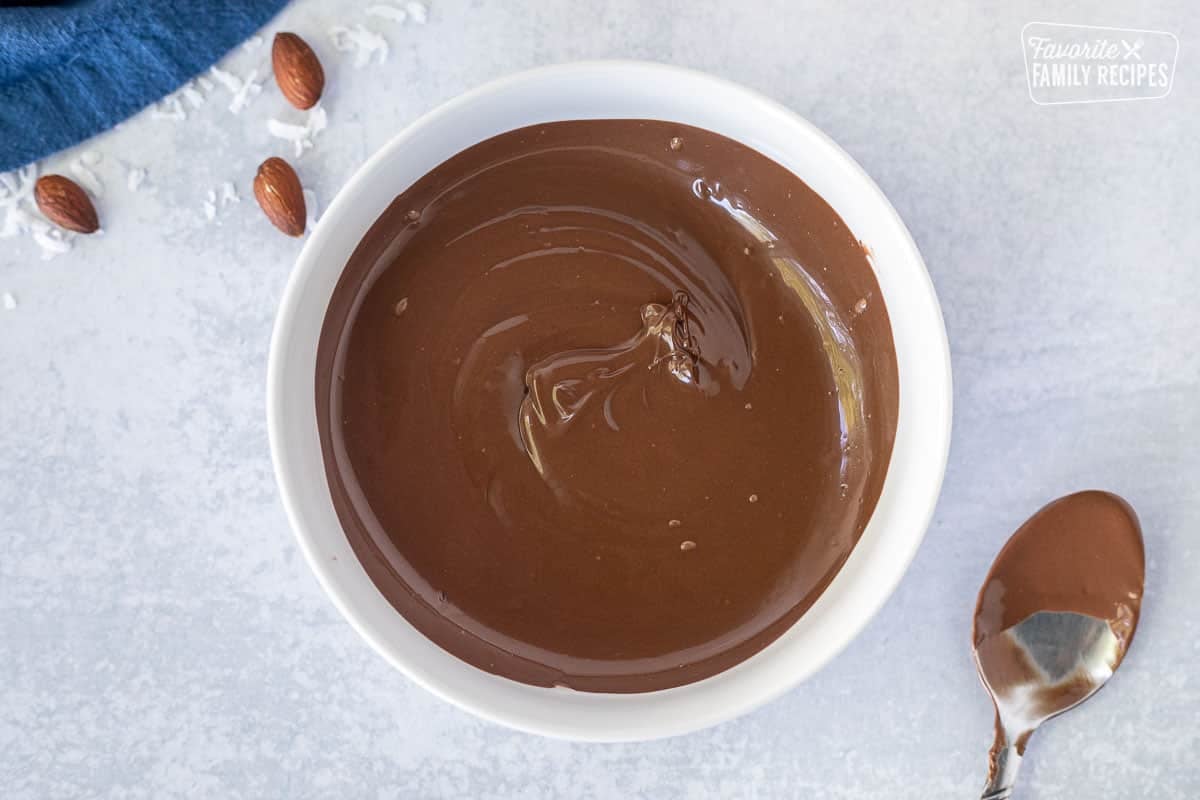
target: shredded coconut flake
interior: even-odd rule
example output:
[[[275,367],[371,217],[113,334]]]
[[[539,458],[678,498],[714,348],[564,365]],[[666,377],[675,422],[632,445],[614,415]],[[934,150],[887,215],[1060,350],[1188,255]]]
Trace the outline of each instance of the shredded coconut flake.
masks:
[[[261,93],[262,89],[261,82],[256,81],[257,69],[250,72],[244,80],[233,74],[214,66],[210,70],[210,75],[233,95],[228,109],[236,114],[245,108],[253,97]]]
[[[306,133],[306,127],[303,125],[284,123],[272,118],[267,121],[268,132],[275,137],[290,141],[299,141],[303,139]]]
[[[260,47],[263,43],[263,38],[258,35],[254,35],[243,43],[243,49],[250,50]]]
[[[95,198],[99,198],[103,196],[103,185],[97,175],[85,165],[82,155],[70,164],[70,171],[74,176],[80,185]]]
[[[203,76],[198,76],[195,81],[202,90],[209,93],[215,89],[215,84],[207,78]]]
[[[205,219],[209,222],[215,221],[218,216],[219,209],[231,204],[240,202],[233,182],[225,181],[218,188],[206,190],[202,206]]]
[[[129,168],[127,176],[127,186],[130,192],[137,192],[145,181],[148,172],[142,168]]]
[[[95,166],[103,161],[103,155],[99,152],[95,150],[87,150],[82,153],[80,157],[84,164],[91,166]]]
[[[194,82],[190,82],[182,87],[178,92],[193,110],[201,108],[205,100],[204,96],[194,84]]]
[[[268,119],[267,124],[268,132],[273,136],[293,143],[295,156],[300,157],[305,150],[313,147],[313,138],[327,127],[327,114],[319,104],[310,111],[304,125],[285,123],[275,119]]]
[[[22,234],[30,234],[41,249],[43,260],[70,251],[72,234],[60,230],[29,212],[34,207],[33,192],[38,173],[37,164],[31,164],[12,172],[0,174],[0,210],[3,214],[3,220],[0,224],[0,238],[10,238]]]
[[[231,73],[223,70],[214,65],[210,68],[210,73],[213,77],[219,83],[231,92],[237,92],[241,87],[241,80]]]
[[[185,120],[187,115],[180,100],[177,96],[172,95],[165,98],[156,105],[151,111],[151,117],[155,119],[163,119],[178,122]]]
[[[34,218],[26,211],[19,207],[12,207],[7,210],[6,216],[3,224],[0,228],[0,238],[12,238],[23,232],[31,230],[32,223]]]
[[[0,210],[5,215],[0,224],[0,238],[11,238],[21,233],[30,231],[33,218],[22,206],[27,205],[32,206],[33,189],[37,178],[37,164],[31,164],[10,173],[0,173]]]
[[[354,68],[364,68],[374,58],[379,65],[386,62],[389,50],[388,43],[381,35],[360,25],[356,25],[352,28],[337,26],[330,29],[329,34],[331,42],[335,49],[341,52],[354,52]]]
[[[366,13],[371,16],[375,16],[395,22],[400,23],[404,23],[407,17],[407,13],[403,8],[387,5],[375,5],[367,8]]]
[[[5,292],[2,297],[2,301],[4,309],[10,311],[17,309],[18,303],[16,298],[11,292]]]
[[[48,223],[34,219],[31,224],[32,235],[34,240],[42,250],[42,260],[49,260],[59,255],[69,252],[72,248],[71,239],[73,235],[52,227]]]
[[[419,25],[424,25],[427,20],[427,9],[425,5],[414,0],[406,4],[406,9],[409,16],[413,22]]]
[[[257,70],[251,70],[238,90],[234,92],[234,95],[229,106],[229,110],[236,114],[241,112],[249,103],[251,99],[261,93],[262,89],[262,83],[256,81]]]

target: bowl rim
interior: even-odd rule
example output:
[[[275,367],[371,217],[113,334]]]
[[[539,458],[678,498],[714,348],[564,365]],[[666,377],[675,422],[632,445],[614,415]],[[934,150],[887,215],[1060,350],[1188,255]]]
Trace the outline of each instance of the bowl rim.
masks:
[[[706,73],[649,61],[597,60],[544,66],[498,78],[449,100],[412,121],[373,154],[341,188],[302,247],[283,292],[272,335],[267,366],[267,420],[272,462],[284,508],[305,559],[339,612],[371,646],[411,680],[438,697],[480,717],[514,729],[556,738],[586,741],[648,740],[700,730],[746,713],[790,690],[838,655],[877,614],[901,580],[924,538],[939,498],[949,453],[952,418],[952,387],[949,343],[933,284],[912,236],[885,195],[855,160],[806,119],[760,93]],[[857,185],[856,193],[877,209],[905,267],[905,291],[923,316],[921,379],[930,384],[920,395],[931,406],[920,413],[931,423],[922,423],[919,499],[907,502],[906,537],[892,543],[886,557],[856,566],[859,592],[856,612],[843,611],[839,626],[826,625],[820,653],[792,671],[783,671],[782,643],[798,633],[850,568],[869,533],[885,524],[875,524],[897,467],[907,377],[897,351],[901,394],[897,438],[879,501],[862,538],[825,593],[790,629],[759,653],[720,674],[681,687],[639,694],[598,694],[526,686],[477,670],[424,639],[445,657],[478,674],[469,680],[484,687],[468,692],[445,675],[456,670],[448,662],[439,669],[423,668],[388,635],[415,631],[396,610],[391,632],[369,619],[362,592],[379,594],[356,560],[348,567],[333,562],[321,550],[324,534],[313,525],[310,502],[321,503],[305,493],[306,474],[292,456],[290,441],[294,426],[287,409],[289,349],[298,335],[297,307],[321,261],[319,256],[337,222],[348,214],[370,180],[417,135],[474,104],[557,81],[616,80],[681,82],[735,98],[742,107],[792,127],[798,136],[836,162],[832,168]],[[721,693],[725,703],[703,703],[706,688],[775,657],[776,668]],[[889,313],[893,310],[879,265],[871,258]],[[323,469],[318,481],[331,508]],[[492,691],[509,695],[503,703],[487,696]],[[777,154],[739,138],[779,162]],[[350,251],[346,250],[336,271],[339,276]],[[333,538],[346,537],[339,524]]]

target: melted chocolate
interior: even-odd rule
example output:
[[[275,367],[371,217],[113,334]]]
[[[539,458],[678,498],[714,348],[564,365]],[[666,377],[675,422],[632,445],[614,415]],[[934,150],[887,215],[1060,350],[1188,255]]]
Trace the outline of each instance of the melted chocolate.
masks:
[[[1050,687],[1007,632],[1026,619],[1040,612],[1071,612],[1106,622],[1118,644],[1112,670],[1119,666],[1134,635],[1139,618],[1144,580],[1144,550],[1139,522],[1133,509],[1120,497],[1103,491],[1085,491],[1052,501],[1021,526],[1000,552],[980,591],[974,618],[973,638],[979,671],[994,694],[1020,694],[1033,716],[1049,715],[1084,699],[1096,688],[1085,676],[1074,676]],[[991,767],[994,774],[998,751],[1007,741],[997,716],[996,742],[993,746]],[[1022,754],[1031,731],[1020,731],[1014,744]]]
[[[1133,509],[1121,497],[1102,491],[1084,491],[1055,500],[1037,512],[1017,530],[998,555],[982,587],[975,612],[973,636],[975,647],[1040,611],[1072,612],[1107,621],[1118,639],[1126,647],[1133,638],[1139,613],[1144,581],[1144,550],[1139,522]]]
[[[350,543],[377,587],[411,623],[443,648],[482,669],[522,682],[608,692],[650,691],[704,679],[743,660],[776,639],[815,601],[844,563],[875,507],[890,456],[897,415],[897,374],[888,318],[863,248],[832,209],[792,173],[753,150],[710,132],[663,121],[599,120],[547,124],[499,135],[449,159],[400,195],[375,223],[344,268],[322,327],[316,376],[318,418],[331,494]]]

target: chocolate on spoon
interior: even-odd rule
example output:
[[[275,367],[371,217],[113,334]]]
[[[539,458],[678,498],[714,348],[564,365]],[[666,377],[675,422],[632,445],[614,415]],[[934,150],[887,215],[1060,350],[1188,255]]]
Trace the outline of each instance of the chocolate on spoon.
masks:
[[[989,758],[989,776],[982,800],[1009,799],[1029,737],[1043,722],[1078,705],[1100,689],[1122,662],[1138,624],[1144,581],[1144,549],[1138,518],[1127,502],[1108,492],[1085,491],[1052,501],[1021,526],[998,555],[980,591],[975,614],[973,640],[977,668],[996,708],[996,734]]]

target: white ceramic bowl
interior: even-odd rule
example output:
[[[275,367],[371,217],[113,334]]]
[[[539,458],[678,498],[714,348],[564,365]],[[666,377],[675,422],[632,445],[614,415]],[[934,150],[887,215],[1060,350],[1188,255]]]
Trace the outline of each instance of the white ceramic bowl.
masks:
[[[693,731],[745,713],[798,684],[835,656],[865,625],[893,591],[918,548],[937,500],[948,451],[951,417],[951,383],[948,344],[933,286],[908,231],[878,187],[845,152],[805,120],[766,98],[724,80],[674,67],[636,62],[591,62],[541,68],[496,81],[448,102],[414,122],[371,158],[336,196],[302,250],[283,297],[274,332],[268,371],[268,415],[271,450],[283,501],[305,557],[339,610],[368,642],[404,674],[438,696],[487,719],[530,732],[571,739],[604,741],[649,739]],[[685,123],[731,137],[785,165],[823,197],[873,253],[873,264],[892,323],[899,375],[899,417],[892,459],[877,507],[857,546],[833,582],[801,619],[767,648],[734,668],[689,686],[642,694],[596,694],[528,686],[485,673],[448,654],[410,626],[378,592],[355,557],[335,515],[324,473],[314,401],[314,368],[318,337],[328,300],[346,260],[366,230],[396,195],[445,159],[493,135],[535,123],[586,118],[648,118]]]

